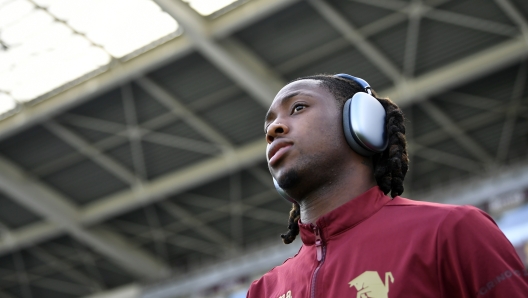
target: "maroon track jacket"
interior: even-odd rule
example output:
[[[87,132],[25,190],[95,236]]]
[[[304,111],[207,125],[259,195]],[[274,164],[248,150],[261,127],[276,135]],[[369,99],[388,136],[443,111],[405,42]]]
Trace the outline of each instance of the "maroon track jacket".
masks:
[[[247,297],[278,298],[302,298],[383,297],[387,298],[406,297],[443,297],[447,298],[464,297],[528,297],[528,273],[511,244],[488,215],[475,207],[447,205],[415,201],[397,197],[392,200],[376,186],[349,202],[318,219],[316,225],[300,224],[303,245],[297,255],[273,269],[251,285]]]

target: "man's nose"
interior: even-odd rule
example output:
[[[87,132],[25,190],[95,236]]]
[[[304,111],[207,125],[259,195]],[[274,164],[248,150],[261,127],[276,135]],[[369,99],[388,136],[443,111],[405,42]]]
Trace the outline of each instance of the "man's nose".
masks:
[[[272,143],[275,138],[281,135],[287,134],[289,130],[288,128],[285,124],[277,122],[274,122],[268,126],[266,133],[266,139],[268,143]]]

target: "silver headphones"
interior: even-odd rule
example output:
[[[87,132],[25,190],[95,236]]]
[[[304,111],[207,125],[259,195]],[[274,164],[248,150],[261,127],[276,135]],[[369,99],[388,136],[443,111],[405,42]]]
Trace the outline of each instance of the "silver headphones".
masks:
[[[343,111],[343,127],[346,140],[350,147],[357,153],[363,156],[370,156],[384,151],[388,144],[388,140],[386,130],[386,111],[378,100],[372,96],[371,86],[365,80],[346,74],[336,74],[335,77],[343,78],[354,82],[361,86],[363,90],[354,94],[353,97],[348,99],[345,103]],[[296,203],[296,201],[292,198],[279,186],[277,181],[273,177],[274,186],[281,196],[289,202]]]

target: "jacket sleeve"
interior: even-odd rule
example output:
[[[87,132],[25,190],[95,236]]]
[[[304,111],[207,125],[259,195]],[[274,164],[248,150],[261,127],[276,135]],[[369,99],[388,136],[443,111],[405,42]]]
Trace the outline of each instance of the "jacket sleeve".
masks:
[[[439,228],[437,238],[439,288],[444,292],[442,297],[458,297],[462,298],[477,297],[489,298],[510,297],[528,297],[528,275],[514,248],[489,215],[476,208],[468,206],[457,206],[450,211]]]

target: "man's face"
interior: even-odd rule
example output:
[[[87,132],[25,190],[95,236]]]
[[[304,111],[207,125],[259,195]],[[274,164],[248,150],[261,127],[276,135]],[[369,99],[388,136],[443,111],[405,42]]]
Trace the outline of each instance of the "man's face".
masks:
[[[346,157],[350,155],[352,151],[345,140],[342,127],[342,113],[338,108],[338,102],[331,93],[321,86],[319,81],[313,80],[301,80],[289,84],[279,91],[272,103],[267,115],[265,122],[267,145],[267,156],[268,166],[272,175],[283,189],[290,190],[298,186],[307,187],[316,187],[318,183],[326,183],[333,175],[337,175]]]

